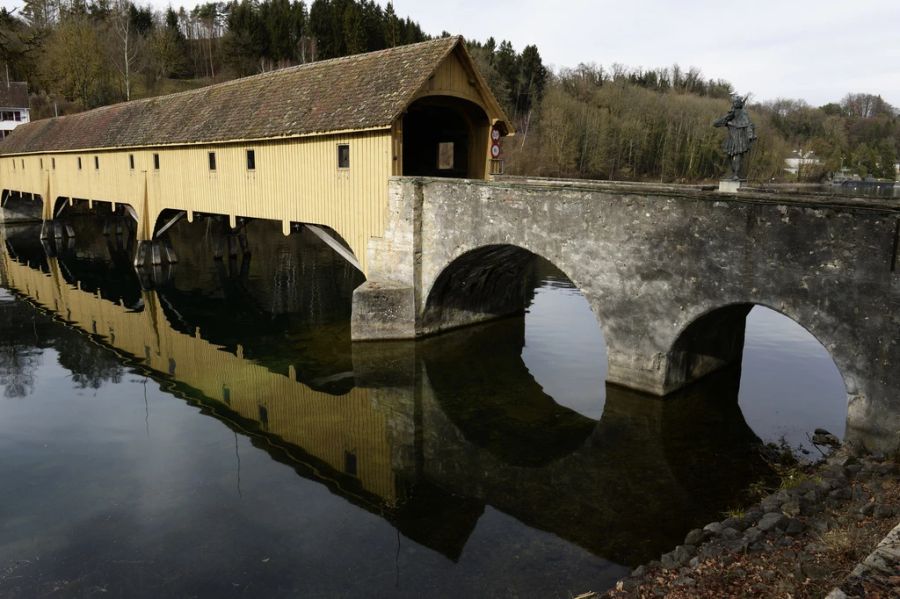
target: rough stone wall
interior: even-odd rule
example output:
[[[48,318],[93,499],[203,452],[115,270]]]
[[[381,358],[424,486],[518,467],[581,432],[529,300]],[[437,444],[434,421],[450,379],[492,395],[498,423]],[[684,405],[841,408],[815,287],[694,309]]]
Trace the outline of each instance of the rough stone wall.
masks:
[[[542,256],[563,270],[589,300],[609,347],[609,381],[658,394],[665,394],[692,380],[685,364],[703,362],[702,356],[684,360],[690,348],[675,345],[690,324],[716,310],[738,304],[761,304],[787,315],[811,332],[829,350],[845,380],[849,404],[848,431],[871,432],[889,446],[900,443],[900,282],[896,255],[900,205],[883,200],[862,201],[747,193],[724,195],[689,188],[522,181],[496,183],[431,179],[395,179],[391,184],[392,206],[405,206],[395,230],[369,248],[390,247],[389,266],[371,270],[369,286],[388,280],[405,290],[404,318],[415,311],[415,323],[406,322],[405,334],[425,335],[429,293],[443,271],[466,252],[493,245],[513,245]],[[354,337],[359,339],[362,327],[355,326]]]

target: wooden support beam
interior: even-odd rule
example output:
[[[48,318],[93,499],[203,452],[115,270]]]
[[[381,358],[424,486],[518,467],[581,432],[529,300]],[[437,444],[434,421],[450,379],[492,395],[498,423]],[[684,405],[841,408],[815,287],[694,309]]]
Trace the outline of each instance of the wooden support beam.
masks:
[[[186,212],[180,211],[173,217],[168,221],[158,230],[154,236],[156,239],[162,235],[169,229],[173,226],[182,218],[186,216]]]
[[[352,252],[345,247],[319,226],[310,224],[304,224],[307,228],[324,242],[348,262],[358,270],[362,271],[360,264]]]

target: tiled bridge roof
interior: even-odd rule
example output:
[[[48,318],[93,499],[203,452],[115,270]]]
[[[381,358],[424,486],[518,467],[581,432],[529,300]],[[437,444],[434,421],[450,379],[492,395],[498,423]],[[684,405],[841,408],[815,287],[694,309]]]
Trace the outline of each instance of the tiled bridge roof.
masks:
[[[463,40],[459,37],[449,37],[380,51],[306,64],[248,77],[181,93],[112,105],[77,114],[31,122],[15,129],[0,146],[0,154],[10,154],[250,140],[299,136],[320,133],[388,127],[402,112],[446,56]]]

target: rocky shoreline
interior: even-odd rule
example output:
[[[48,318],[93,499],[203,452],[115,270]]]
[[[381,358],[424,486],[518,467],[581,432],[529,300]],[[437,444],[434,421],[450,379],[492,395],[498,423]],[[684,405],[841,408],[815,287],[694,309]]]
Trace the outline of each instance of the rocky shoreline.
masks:
[[[896,563],[881,567],[854,569],[894,527],[900,512],[900,466],[896,457],[868,454],[845,445],[815,464],[795,468],[782,474],[781,487],[751,507],[688,533],[683,543],[654,561],[639,567],[605,594],[587,593],[578,599],[637,597],[699,598],[746,597],[824,597],[834,590],[831,597],[900,597],[900,568]]]

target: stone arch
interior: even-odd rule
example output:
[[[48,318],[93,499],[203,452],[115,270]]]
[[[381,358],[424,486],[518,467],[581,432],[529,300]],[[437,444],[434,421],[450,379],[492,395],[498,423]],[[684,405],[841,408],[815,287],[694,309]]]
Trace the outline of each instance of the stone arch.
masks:
[[[670,349],[666,366],[666,387],[672,389],[680,388],[723,368],[741,362],[744,348],[746,319],[753,307],[762,307],[781,315],[800,327],[826,351],[842,382],[848,405],[848,432],[851,426],[850,404],[859,393],[853,367],[842,347],[850,344],[849,340],[838,339],[838,334],[786,306],[777,307],[760,301],[746,301],[721,304],[696,311],[685,326],[678,330]]]
[[[677,332],[672,342],[667,366],[666,383],[668,388],[678,388],[723,367],[740,360],[743,347],[746,317],[753,308],[757,306],[771,310],[786,317],[809,333],[828,353],[840,373],[845,388],[849,394],[854,391],[855,385],[846,368],[840,367],[841,352],[836,351],[839,346],[838,342],[808,320],[784,306],[778,307],[759,301],[744,301],[708,306],[695,312]]]
[[[608,343],[607,333],[602,324],[603,319],[593,298],[589,297],[577,276],[573,276],[571,266],[552,254],[537,251],[518,245],[503,243],[489,243],[468,248],[461,248],[439,268],[428,269],[423,277],[422,288],[427,291],[422,299],[420,325],[422,334],[431,334],[499,318],[523,313],[530,298],[527,278],[536,258],[545,260],[562,272],[587,299],[596,322]]]

